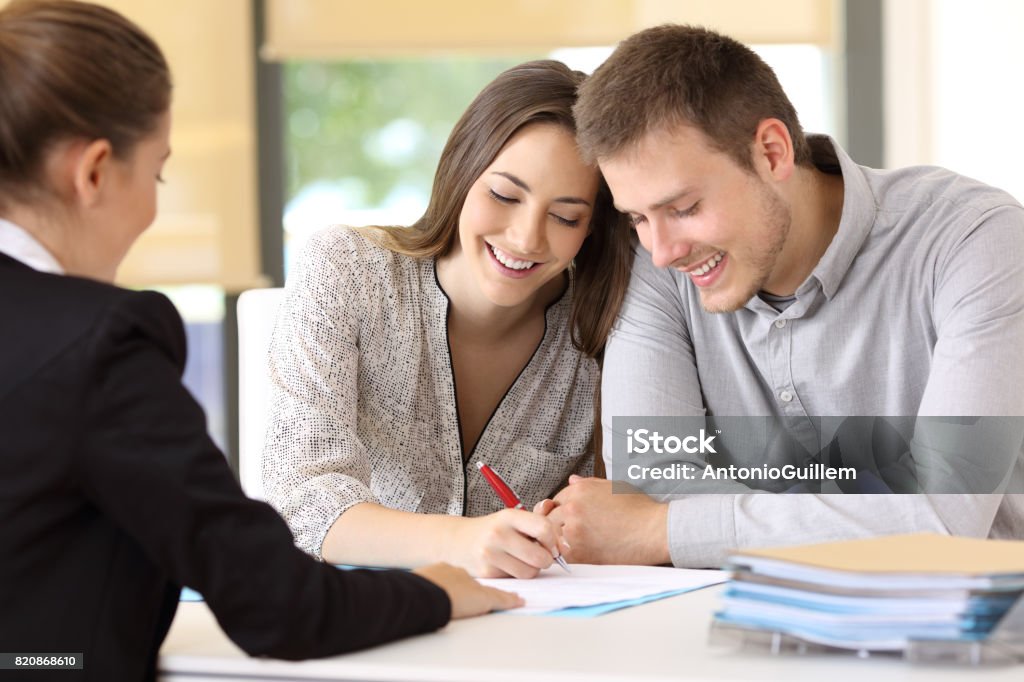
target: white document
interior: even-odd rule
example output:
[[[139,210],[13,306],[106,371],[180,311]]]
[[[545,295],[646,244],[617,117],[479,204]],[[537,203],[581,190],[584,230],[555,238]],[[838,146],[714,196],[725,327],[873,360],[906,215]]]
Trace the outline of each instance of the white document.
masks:
[[[673,591],[683,592],[725,582],[729,574],[724,571],[641,566],[570,564],[571,573],[567,573],[555,563],[534,579],[479,579],[480,583],[519,594],[526,602],[526,606],[510,611],[516,613],[537,614],[565,608],[591,606],[638,599]]]

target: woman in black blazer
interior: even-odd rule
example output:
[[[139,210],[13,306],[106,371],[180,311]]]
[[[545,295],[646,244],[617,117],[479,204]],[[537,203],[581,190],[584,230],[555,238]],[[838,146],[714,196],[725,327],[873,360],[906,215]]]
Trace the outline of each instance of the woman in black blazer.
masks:
[[[84,653],[84,670],[49,672],[53,679],[138,680],[153,678],[159,646],[172,620],[183,584],[201,592],[227,634],[249,654],[294,659],[334,654],[437,628],[450,619],[518,605],[518,597],[480,586],[460,570],[442,564],[411,572],[341,571],[313,560],[295,547],[287,526],[269,506],[246,498],[207,433],[203,413],[179,381],[186,357],[182,321],[168,300],[157,293],[125,291],[110,284],[120,260],[155,215],[155,186],[168,153],[170,77],[160,49],[134,25],[110,10],[78,2],[15,2],[0,11],[0,410],[0,653]],[[49,674],[23,673],[35,681]]]

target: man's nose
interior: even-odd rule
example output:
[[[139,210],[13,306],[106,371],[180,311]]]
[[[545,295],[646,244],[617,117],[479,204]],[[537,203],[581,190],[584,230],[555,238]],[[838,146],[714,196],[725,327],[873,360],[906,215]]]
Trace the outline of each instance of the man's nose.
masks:
[[[682,259],[686,258],[692,250],[694,244],[667,225],[665,221],[653,217],[649,222],[650,243],[649,247],[652,257],[652,262],[656,267],[665,268]]]

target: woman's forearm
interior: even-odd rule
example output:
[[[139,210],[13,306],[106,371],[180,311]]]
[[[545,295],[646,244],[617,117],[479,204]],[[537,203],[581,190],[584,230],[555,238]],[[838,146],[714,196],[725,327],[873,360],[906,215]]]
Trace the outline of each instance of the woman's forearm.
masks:
[[[325,562],[366,566],[411,567],[442,561],[464,568],[476,577],[533,577],[560,555],[560,529],[545,515],[518,509],[506,509],[481,517],[467,518],[459,516],[414,513],[395,510],[372,503],[359,503],[343,513],[329,529],[321,549]]]
[[[350,508],[337,519],[328,531],[321,550],[325,561],[336,564],[411,568],[439,561],[452,562],[450,543],[461,522],[468,521],[462,517],[433,514],[425,514],[395,510],[374,503],[364,502]]]

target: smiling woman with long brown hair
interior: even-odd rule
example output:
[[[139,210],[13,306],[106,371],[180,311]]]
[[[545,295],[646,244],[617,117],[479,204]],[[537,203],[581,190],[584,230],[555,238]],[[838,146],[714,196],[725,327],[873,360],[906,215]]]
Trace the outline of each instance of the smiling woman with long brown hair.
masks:
[[[554,494],[572,475],[593,471],[594,397],[599,375],[597,362],[628,279],[631,238],[595,166],[579,158],[571,109],[584,76],[555,61],[534,61],[511,68],[485,87],[457,122],[442,153],[426,213],[409,228],[328,228],[314,237],[292,278],[270,352],[275,388],[264,463],[265,489],[305,550],[329,562],[411,567],[433,560],[449,561],[479,576],[533,577],[563,552],[559,529],[540,513],[504,507],[476,468],[485,462],[506,479],[528,507]]]

